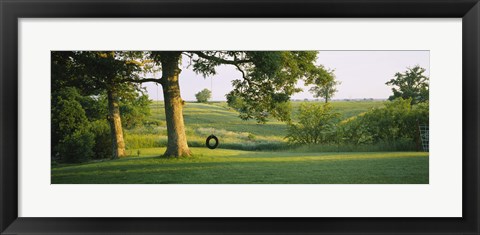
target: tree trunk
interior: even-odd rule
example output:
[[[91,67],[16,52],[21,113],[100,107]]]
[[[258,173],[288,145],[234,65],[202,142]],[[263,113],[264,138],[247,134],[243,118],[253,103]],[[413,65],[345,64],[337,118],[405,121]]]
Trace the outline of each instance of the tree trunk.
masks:
[[[125,156],[125,144],[124,142],[122,126],[120,114],[118,97],[117,92],[112,89],[108,89],[107,92],[108,99],[109,113],[108,120],[110,125],[112,145],[112,158],[114,159]]]
[[[184,101],[181,99],[178,79],[181,71],[178,67],[179,61],[181,54],[180,52],[161,52],[160,57],[162,68],[162,85],[164,97],[165,111],[168,137],[167,144],[167,149],[163,156],[170,157],[175,157],[190,156],[191,154],[187,142],[185,131],[183,115],[183,109]]]

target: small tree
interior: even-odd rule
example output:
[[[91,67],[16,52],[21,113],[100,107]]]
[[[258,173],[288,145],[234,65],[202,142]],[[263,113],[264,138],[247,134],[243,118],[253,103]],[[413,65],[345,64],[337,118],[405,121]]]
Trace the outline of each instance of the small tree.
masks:
[[[211,97],[211,91],[207,89],[203,89],[203,90],[195,94],[195,96],[197,100],[197,102],[202,103],[204,103],[208,101]]]
[[[388,98],[392,101],[397,98],[407,99],[411,98],[411,105],[421,103],[429,100],[429,77],[425,76],[424,73],[427,69],[420,67],[418,65],[412,68],[408,68],[408,70],[403,73],[396,73],[394,78],[387,82],[386,85],[393,86],[392,91],[393,95]]]
[[[322,69],[318,71],[323,71],[317,75],[316,79],[312,80],[311,83],[315,85],[308,90],[313,94],[314,98],[323,98],[325,101],[325,103],[329,103],[328,102],[338,90],[336,88],[337,85],[341,84],[341,82],[335,80],[335,77],[334,70],[327,70],[322,68]]]
[[[332,111],[332,106],[328,104],[301,104],[298,110],[298,123],[289,122],[288,127],[288,134],[286,137],[290,143],[303,144],[314,144],[331,142],[335,140],[335,128],[340,114]]]

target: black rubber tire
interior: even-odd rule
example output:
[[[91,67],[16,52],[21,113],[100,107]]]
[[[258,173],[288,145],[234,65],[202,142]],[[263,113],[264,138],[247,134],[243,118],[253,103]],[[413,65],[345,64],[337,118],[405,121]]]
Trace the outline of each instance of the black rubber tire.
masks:
[[[217,137],[216,136],[212,134],[213,135],[208,136],[206,140],[206,146],[210,149],[214,149],[219,145],[219,141]],[[213,139],[215,140],[215,144],[214,145],[210,145],[210,141]]]

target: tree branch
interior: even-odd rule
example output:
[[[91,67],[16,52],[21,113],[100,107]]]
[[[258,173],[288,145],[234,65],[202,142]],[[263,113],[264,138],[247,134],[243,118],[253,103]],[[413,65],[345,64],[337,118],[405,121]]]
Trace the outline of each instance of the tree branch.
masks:
[[[248,78],[243,70],[240,66],[239,64],[233,64],[237,69],[237,70],[241,72],[242,74],[243,79],[246,80],[250,88],[251,87],[252,87],[253,84],[257,85],[249,78]]]
[[[245,60],[247,59],[241,60],[229,60],[221,58],[215,56],[211,56],[204,53],[200,51],[191,51],[188,53],[192,53],[195,54],[201,58],[207,59],[216,62],[223,64],[237,65],[245,63],[249,63],[253,61],[250,60]]]
[[[156,79],[158,78],[143,78],[139,79],[123,79],[119,82],[126,82],[139,83],[152,82],[159,83],[161,84],[163,80],[162,78]]]

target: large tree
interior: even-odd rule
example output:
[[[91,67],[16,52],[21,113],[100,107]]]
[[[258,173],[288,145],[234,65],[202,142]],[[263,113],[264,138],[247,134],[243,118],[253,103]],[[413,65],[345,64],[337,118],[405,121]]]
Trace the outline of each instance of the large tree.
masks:
[[[232,65],[241,73],[241,77],[233,81],[233,89],[228,95],[241,98],[244,106],[241,110],[241,118],[246,119],[254,118],[263,123],[270,116],[281,119],[285,117],[284,107],[292,94],[299,91],[295,86],[297,81],[302,78],[309,80],[320,72],[318,67],[314,65],[318,52],[314,51],[155,51],[151,53],[151,58],[160,66],[162,73],[162,78],[141,78],[124,80],[132,82],[156,82],[162,85],[164,98],[168,138],[167,148],[164,155],[177,157],[191,155],[187,142],[183,117],[183,108],[184,102],[180,95],[179,81],[181,70],[179,66],[183,56],[187,56],[194,71],[206,77],[216,75],[216,68],[220,65]]]
[[[411,104],[413,105],[419,103],[425,102],[429,100],[429,77],[424,75],[426,69],[418,66],[418,65],[412,68],[408,68],[404,73],[396,73],[394,78],[387,82],[386,85],[393,86],[392,91],[393,95],[389,97],[389,100],[393,100],[399,98],[407,99],[411,98]]]

